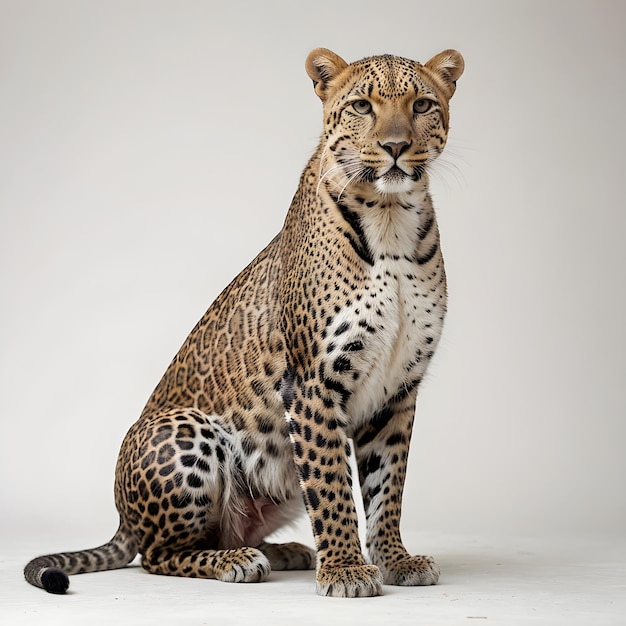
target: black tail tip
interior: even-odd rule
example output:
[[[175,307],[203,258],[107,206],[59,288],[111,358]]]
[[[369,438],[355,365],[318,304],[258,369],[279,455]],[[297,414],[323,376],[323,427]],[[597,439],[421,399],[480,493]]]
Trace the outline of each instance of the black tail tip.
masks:
[[[41,574],[41,580],[43,587],[47,592],[57,594],[64,594],[69,587],[69,579],[66,573],[61,570],[52,568],[48,568]]]

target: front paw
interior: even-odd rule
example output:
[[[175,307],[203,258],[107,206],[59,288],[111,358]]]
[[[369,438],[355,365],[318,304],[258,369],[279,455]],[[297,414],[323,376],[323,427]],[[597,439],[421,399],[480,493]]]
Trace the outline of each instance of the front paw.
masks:
[[[366,597],[382,595],[383,576],[375,565],[361,565],[346,567],[323,567],[318,570],[316,578],[318,595],[336,597]]]
[[[433,585],[438,582],[440,574],[440,569],[432,557],[420,556],[407,556],[386,568],[384,579],[384,583],[389,585],[412,586]]]

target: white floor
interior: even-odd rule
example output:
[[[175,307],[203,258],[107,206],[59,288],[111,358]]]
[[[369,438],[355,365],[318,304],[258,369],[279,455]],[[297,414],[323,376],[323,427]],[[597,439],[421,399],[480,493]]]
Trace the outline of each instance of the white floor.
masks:
[[[592,539],[521,539],[465,538],[424,534],[409,535],[404,540],[414,552],[427,551],[436,557],[442,569],[441,583],[435,587],[415,588],[386,587],[383,597],[351,600],[322,598],[314,594],[314,572],[273,572],[267,582],[260,584],[230,584],[214,581],[161,577],[148,574],[136,566],[121,570],[71,577],[71,592],[64,596],[51,595],[30,586],[22,579],[22,567],[31,557],[58,547],[58,539],[42,538],[18,540],[9,543],[5,536],[0,554],[0,625],[11,626],[24,624],[67,625],[167,625],[290,624],[377,624],[393,626],[410,623],[424,625],[489,623],[494,624],[587,625],[626,625],[626,540]]]

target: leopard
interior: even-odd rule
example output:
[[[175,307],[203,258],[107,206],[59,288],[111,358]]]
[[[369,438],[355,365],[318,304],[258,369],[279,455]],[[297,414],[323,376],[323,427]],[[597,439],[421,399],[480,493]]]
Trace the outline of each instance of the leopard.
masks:
[[[116,466],[114,492],[120,527],[109,542],[97,548],[37,557],[24,567],[26,581],[49,592],[63,594],[68,590],[70,575],[125,567],[139,555],[141,565],[148,573],[233,582],[262,582],[275,570],[315,570],[316,594],[334,597],[382,596],[384,585],[415,586],[437,584],[441,572],[433,557],[409,554],[400,533],[402,501],[418,391],[439,341],[447,308],[447,285],[438,227],[428,177],[448,140],[450,103],[465,62],[457,50],[447,49],[423,63],[386,53],[349,63],[328,49],[318,48],[309,53],[304,66],[323,109],[323,128],[318,145],[303,171],[280,233],[216,298],[180,348],[122,443]],[[315,549],[301,543],[268,541],[273,534],[308,514]],[[359,534],[359,514],[365,521],[363,546]]]

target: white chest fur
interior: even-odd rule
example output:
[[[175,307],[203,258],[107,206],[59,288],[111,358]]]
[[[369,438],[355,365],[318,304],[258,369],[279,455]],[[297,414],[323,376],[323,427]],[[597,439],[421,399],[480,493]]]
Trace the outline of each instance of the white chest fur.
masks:
[[[374,260],[367,279],[351,300],[351,304],[337,315],[329,329],[327,349],[333,362],[338,358],[347,370],[341,374],[352,377],[349,385],[351,392],[346,408],[346,417],[354,429],[378,411],[404,386],[421,379],[440,336],[445,305],[445,283],[441,258],[438,253],[429,264],[420,265],[414,260],[419,238],[419,231],[423,204],[410,209],[397,205],[382,211],[379,207],[361,215],[361,223]]]

